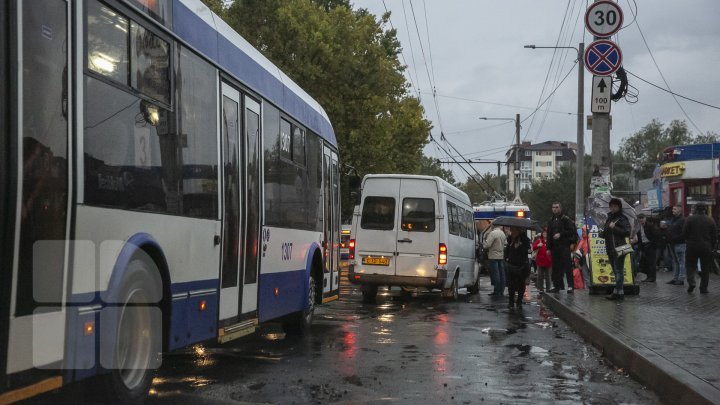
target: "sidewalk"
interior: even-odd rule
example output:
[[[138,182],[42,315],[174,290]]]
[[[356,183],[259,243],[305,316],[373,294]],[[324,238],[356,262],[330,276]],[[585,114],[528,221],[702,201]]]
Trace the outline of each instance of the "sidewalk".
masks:
[[[573,327],[577,333],[603,351],[605,356],[617,367],[623,368],[637,380],[655,391],[665,403],[681,404],[720,403],[720,277],[711,274],[708,294],[699,294],[697,286],[692,294],[687,294],[687,286],[666,285],[673,273],[659,271],[656,283],[640,283],[640,294],[636,296],[626,296],[624,301],[619,302],[606,300],[603,295],[589,295],[587,290],[576,290],[574,294],[544,294],[543,300],[557,315]]]

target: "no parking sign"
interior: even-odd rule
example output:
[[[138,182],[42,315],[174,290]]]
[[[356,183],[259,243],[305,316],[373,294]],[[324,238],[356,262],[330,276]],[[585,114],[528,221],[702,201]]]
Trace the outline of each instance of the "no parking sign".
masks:
[[[622,53],[619,47],[613,41],[601,39],[593,42],[586,48],[584,58],[585,66],[592,74],[599,76],[608,76],[617,71],[622,64]]]

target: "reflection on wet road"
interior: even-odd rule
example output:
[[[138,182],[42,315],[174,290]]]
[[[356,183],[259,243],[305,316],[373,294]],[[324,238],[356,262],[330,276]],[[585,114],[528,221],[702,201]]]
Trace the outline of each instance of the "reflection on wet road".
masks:
[[[487,287],[477,296],[462,295],[458,302],[446,301],[437,294],[423,294],[410,298],[395,292],[380,291],[377,304],[362,304],[361,294],[353,286],[343,285],[342,299],[318,308],[311,335],[304,337],[286,336],[278,324],[263,325],[260,333],[223,346],[198,345],[182,352],[168,354],[156,379],[148,402],[152,404],[249,402],[254,403],[412,402],[433,403],[534,403],[538,402],[593,403],[658,403],[657,397],[629,378],[606,364],[599,352],[585,343],[537,301],[528,297],[522,311],[506,309],[506,299],[489,297]]]

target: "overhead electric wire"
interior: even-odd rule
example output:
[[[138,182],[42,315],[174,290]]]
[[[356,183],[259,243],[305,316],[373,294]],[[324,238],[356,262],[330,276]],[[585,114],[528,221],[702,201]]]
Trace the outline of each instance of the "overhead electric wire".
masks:
[[[443,148],[441,144],[430,134],[431,141],[435,143],[437,148],[438,146],[453,162],[453,163],[457,164],[460,169],[467,174],[468,178],[472,179],[476,183],[477,183],[484,192],[488,193],[488,190],[474,177],[463,167],[461,163],[456,160],[458,159],[453,158],[449,152]],[[479,175],[476,170],[474,171]],[[495,193],[494,189],[491,190]],[[463,162],[467,164],[467,161]]]
[[[423,62],[425,65],[426,72],[428,80],[433,92],[433,100],[435,108],[438,121],[438,125],[442,135],[443,131],[443,126],[439,106],[437,99],[435,95],[436,91],[436,84],[431,77],[430,73],[430,69],[428,67],[428,60],[425,54],[425,51],[423,46],[421,34],[420,34],[416,16],[413,4],[411,0],[408,0],[410,4],[411,11],[414,24],[423,58]],[[430,45],[428,42],[428,49],[430,49]],[[428,28],[426,26],[426,31]]]
[[[555,76],[553,82],[553,86],[556,86],[561,76],[561,67],[567,60],[570,51],[568,47],[575,48],[572,44],[576,28],[580,20],[580,16],[582,15],[582,11],[578,6],[574,27],[569,24],[566,25],[566,29],[562,39],[559,42],[562,47],[558,61],[555,68]],[[542,116],[540,123],[537,127],[533,138],[533,142],[537,141],[547,120],[548,114],[546,111]],[[575,13],[575,3],[573,3],[572,7],[569,11],[568,15],[571,16]],[[554,96],[548,100],[548,106],[551,105],[554,98]],[[526,139],[530,134],[530,130],[528,130],[524,139]]]
[[[580,18],[582,10],[578,7],[574,27],[568,24],[566,29],[565,40],[561,40],[561,44],[566,47],[573,47],[573,40]],[[566,63],[568,56],[570,53],[570,49],[566,48],[562,48],[560,58],[556,66],[555,75],[553,83],[554,87],[557,83],[561,76],[561,66]],[[548,114],[546,111],[542,116],[542,118],[533,138],[533,142],[537,141],[547,120]],[[574,1],[570,13],[571,17],[575,11],[575,2]],[[554,97],[549,100],[548,107],[552,104]],[[577,51],[575,57],[578,58]],[[528,131],[527,135],[529,135]]]
[[[548,67],[542,88],[538,98],[538,104],[543,96],[547,87],[548,81],[550,77],[550,73],[552,70],[553,65],[558,49],[553,49],[553,53],[550,64]],[[562,34],[567,17],[569,8],[572,0],[568,0],[565,13],[563,19],[561,23],[561,27],[556,41],[555,46],[559,45]],[[527,139],[527,137],[534,123],[534,119],[532,119],[526,131],[526,133],[523,139]]]
[[[529,115],[527,117],[520,121],[520,123],[522,123],[526,121],[536,114],[540,109],[554,94],[560,87],[575,68],[575,66],[578,62],[577,60],[569,70],[562,80],[557,86],[548,96],[543,102],[539,104],[537,108]]]
[[[435,93],[438,97],[478,103],[508,107],[519,109],[531,110],[535,110],[536,107],[521,106],[509,104],[493,102],[488,101],[448,95],[440,93]],[[551,110],[543,110],[553,113],[568,115],[574,115],[577,113],[570,112]],[[420,93],[427,94],[433,94],[428,92],[424,91]],[[508,123],[500,124],[501,125],[505,125]]]
[[[417,80],[417,84],[418,94],[420,94],[420,80],[419,76],[417,72],[417,64],[415,60],[414,51],[412,43],[413,42],[411,37],[409,25],[404,0],[401,0],[406,27],[408,34],[408,38],[410,47],[410,51],[413,64],[413,69],[415,72],[415,76]],[[417,99],[421,100],[420,95]]]
[[[632,76],[650,85],[673,95],[695,103],[712,108],[716,109],[720,109],[720,107],[713,105],[700,101],[681,95],[670,90],[662,87],[647,80],[637,75],[626,69],[624,70]]]
[[[695,123],[690,117],[685,110],[678,100],[674,93],[670,87],[661,70],[648,44],[637,19],[637,15],[631,8],[630,10],[633,15],[635,19],[635,24],[647,49],[654,64],[664,83],[678,106],[690,123],[698,130],[699,134],[703,134],[703,132]]]
[[[407,70],[408,79],[409,79],[411,87],[414,89],[418,99],[420,99],[420,90],[418,86],[414,83],[411,72],[409,68],[409,65],[405,59],[404,54],[401,49],[399,54],[405,67]],[[392,29],[397,32],[394,26],[390,17],[388,17],[388,21]],[[386,5],[385,0],[382,0],[383,5],[386,13],[390,12],[389,11]]]

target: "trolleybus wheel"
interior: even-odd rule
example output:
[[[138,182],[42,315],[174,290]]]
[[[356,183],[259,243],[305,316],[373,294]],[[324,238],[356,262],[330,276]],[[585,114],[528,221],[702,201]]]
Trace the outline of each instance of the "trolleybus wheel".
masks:
[[[162,290],[157,270],[145,260],[135,259],[129,263],[116,303],[110,303],[115,327],[114,340],[111,351],[108,352],[105,367],[112,369],[106,377],[108,387],[116,400],[120,403],[141,403],[147,395],[156,370],[159,366],[162,353],[162,314],[159,306]]]
[[[283,328],[287,334],[302,335],[309,333],[313,320],[316,298],[316,284],[313,275],[311,274],[308,280],[308,286],[306,298],[305,307],[302,311],[292,314],[289,317],[283,324]]]

